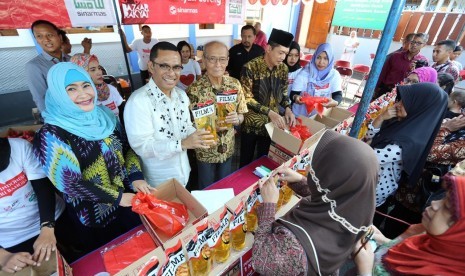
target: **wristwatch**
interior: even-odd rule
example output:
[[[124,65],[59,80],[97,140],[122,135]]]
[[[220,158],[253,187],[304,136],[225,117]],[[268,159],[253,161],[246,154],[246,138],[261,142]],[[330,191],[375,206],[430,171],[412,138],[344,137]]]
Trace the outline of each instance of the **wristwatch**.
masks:
[[[54,228],[55,226],[55,222],[51,221],[49,221],[41,223],[40,228],[41,230],[44,227],[50,228]]]

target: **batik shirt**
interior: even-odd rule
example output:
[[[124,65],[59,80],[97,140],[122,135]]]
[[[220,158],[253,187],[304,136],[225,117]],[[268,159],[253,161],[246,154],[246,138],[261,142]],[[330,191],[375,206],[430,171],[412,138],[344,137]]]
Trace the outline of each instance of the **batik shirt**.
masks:
[[[101,140],[90,141],[70,133],[55,125],[45,124],[36,135],[34,142],[34,152],[49,179],[62,194],[68,206],[72,208],[83,225],[91,227],[104,227],[116,218],[117,212],[122,195],[125,191],[133,192],[132,181],[143,179],[139,159],[130,147],[119,124],[111,135]]]
[[[450,132],[446,127],[441,127],[433,143],[433,145],[427,158],[427,161],[433,163],[437,164],[450,165],[454,165],[463,160],[465,160],[465,129],[462,129],[455,132]],[[449,142],[447,138],[453,138],[453,140]]]
[[[279,113],[280,104],[283,108],[290,107],[290,103],[288,95],[288,67],[283,63],[270,70],[265,62],[264,57],[262,56],[254,59],[244,65],[241,74],[241,82],[244,92],[249,112],[245,114],[242,126],[242,131],[262,136],[269,136],[264,126],[270,121],[268,114],[270,110]]]
[[[223,76],[222,86],[218,89],[214,89],[208,77],[204,75],[202,78],[192,84],[186,91],[190,99],[190,106],[191,110],[198,103],[203,103],[212,99],[215,104],[218,91],[237,90],[237,98],[236,113],[245,113],[248,111],[241,85],[237,79],[227,76]],[[234,136],[234,128],[231,127],[223,131],[217,131],[218,140],[217,145],[207,149],[195,149],[198,161],[209,163],[223,163],[234,154],[234,145],[235,141]]]

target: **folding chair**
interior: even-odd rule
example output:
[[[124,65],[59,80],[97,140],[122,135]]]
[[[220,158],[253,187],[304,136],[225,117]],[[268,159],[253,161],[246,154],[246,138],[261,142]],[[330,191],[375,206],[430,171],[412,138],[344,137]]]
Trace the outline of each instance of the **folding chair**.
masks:
[[[305,54],[302,59],[307,61],[311,61],[311,60],[313,56],[313,54]]]
[[[336,60],[334,64],[334,66],[337,70],[338,67],[348,68],[352,67],[349,65],[351,65],[349,61],[343,60]]]
[[[369,73],[371,69],[370,66],[360,64],[353,66],[353,70],[354,74],[356,72],[363,75],[360,83],[355,93],[352,101],[355,102],[357,97],[358,98],[361,99],[363,92],[363,88],[368,77]]]
[[[299,62],[301,66],[301,67],[305,67],[309,62],[308,60],[300,59],[300,62]]]
[[[342,78],[342,84],[341,86],[343,94],[343,101],[346,97],[349,80],[351,79],[353,73],[352,69],[351,69],[347,67],[336,67],[336,69],[340,74]]]

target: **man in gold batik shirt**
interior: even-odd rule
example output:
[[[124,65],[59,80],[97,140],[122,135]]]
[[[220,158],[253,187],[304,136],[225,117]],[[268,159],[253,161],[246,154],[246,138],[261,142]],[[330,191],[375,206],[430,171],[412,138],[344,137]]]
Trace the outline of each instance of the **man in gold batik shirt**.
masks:
[[[240,82],[237,79],[224,75],[229,58],[229,52],[226,45],[217,41],[208,42],[204,47],[204,61],[207,73],[201,78],[190,85],[186,91],[190,99],[190,106],[191,110],[199,104],[203,104],[213,100],[218,115],[218,104],[217,100],[220,95],[225,94],[225,98],[234,100],[225,105],[234,109],[228,110],[227,115],[223,118],[217,118],[217,132],[218,140],[216,145],[212,145],[209,149],[196,149],[196,153],[199,179],[199,189],[202,189],[215,182],[223,178],[231,173],[232,158],[235,143],[233,126],[239,125],[243,120],[243,114],[248,111]]]
[[[288,95],[288,68],[283,62],[289,51],[289,47],[294,37],[290,33],[277,29],[273,29],[269,39],[264,56],[258,57],[245,64],[241,73],[241,82],[244,92],[249,112],[244,115],[244,123],[242,124],[241,143],[240,166],[242,167],[253,161],[255,150],[257,150],[257,157],[268,154],[269,148],[271,141],[269,136],[266,130],[265,125],[271,121],[277,127],[284,129],[289,125],[295,124],[295,117],[290,107],[290,103]],[[285,109],[284,119],[279,113],[279,105]]]

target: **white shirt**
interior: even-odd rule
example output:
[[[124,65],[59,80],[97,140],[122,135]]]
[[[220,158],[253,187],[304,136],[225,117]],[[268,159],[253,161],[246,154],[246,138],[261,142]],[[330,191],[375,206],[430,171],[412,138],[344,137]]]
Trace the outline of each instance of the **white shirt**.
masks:
[[[117,119],[119,115],[119,111],[118,107],[122,104],[123,100],[117,89],[117,88],[112,85],[108,84],[108,86],[110,90],[110,94],[108,99],[104,101],[98,101],[97,104],[100,105],[106,106],[116,115]]]
[[[161,183],[172,178],[176,178],[181,184],[186,185],[190,174],[190,167],[187,155],[187,151],[181,148],[181,141],[191,134],[196,131],[191,121],[189,109],[189,100],[185,92],[175,86],[171,92],[171,98],[169,98],[160,90],[151,78],[149,83],[134,92],[130,97],[126,104],[124,114],[124,119],[126,123],[126,130],[129,142],[133,150],[140,156],[142,163],[142,167],[145,179],[151,186],[155,187]]]
[[[130,46],[130,47],[133,51],[137,51],[139,59],[138,58],[138,63],[140,70],[146,71],[148,68],[147,64],[150,59],[150,52],[153,46],[158,43],[158,39],[152,38],[150,42],[148,44],[143,41],[143,39],[135,39]]]
[[[10,164],[4,171],[0,172],[0,245],[5,248],[9,248],[25,241],[39,235],[40,231],[40,221],[39,210],[36,196],[31,185],[30,180],[35,180],[47,177],[39,163],[33,154],[32,145],[25,140],[18,138],[10,138],[9,141],[11,148]],[[65,206],[63,201],[56,196],[56,205],[55,216],[57,219],[63,211]]]
[[[183,64],[183,69],[181,72],[180,77],[180,81],[178,82],[176,86],[185,91],[189,85],[193,83],[196,79],[196,75],[201,75],[201,70],[200,66],[198,62],[191,59],[190,58],[187,64]]]
[[[374,148],[375,153],[377,157],[380,167],[378,175],[378,183],[376,189],[376,205],[377,207],[383,204],[389,196],[393,194],[397,191],[398,187],[398,183],[401,177],[401,171],[403,170],[402,159],[402,148],[396,144],[392,143],[387,145],[383,148]],[[380,130],[380,128],[375,129],[371,123],[368,126],[366,137],[370,139],[374,137]]]
[[[289,72],[288,75],[288,83],[289,81],[288,88],[288,95],[290,95],[290,93],[292,90],[293,83],[297,76],[303,68],[304,67],[302,67],[293,72]]]

